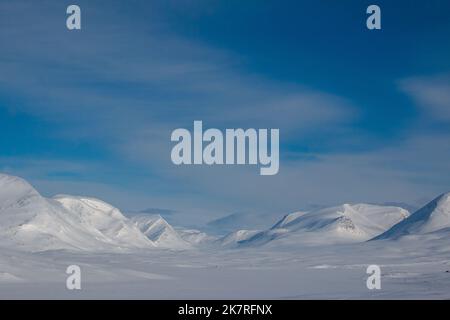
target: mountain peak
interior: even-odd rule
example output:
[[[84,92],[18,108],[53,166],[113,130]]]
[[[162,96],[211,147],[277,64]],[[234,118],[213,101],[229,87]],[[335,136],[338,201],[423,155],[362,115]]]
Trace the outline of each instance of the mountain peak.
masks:
[[[183,239],[178,233],[161,215],[157,214],[139,214],[130,218],[131,220],[138,229],[148,238],[158,246],[163,248],[182,249],[190,248],[190,244]]]
[[[15,202],[20,199],[22,199],[33,196],[39,196],[39,194],[27,181],[23,179],[18,177],[0,173],[0,202],[4,206]]]
[[[104,215],[116,218],[114,219],[124,220],[126,219],[120,211],[120,210],[108,203],[102,200],[95,198],[91,197],[68,195],[61,194],[53,197],[53,199],[60,203],[69,210],[73,210],[77,211],[81,213],[85,213],[94,214],[100,216]]]
[[[374,240],[385,239],[394,239],[411,234],[424,234],[433,232],[450,227],[450,192],[442,194],[431,201],[423,207],[412,214],[406,219],[391,228],[384,233],[374,239]]]
[[[387,206],[374,205],[361,203],[357,204],[351,204],[347,203],[341,205],[319,209],[307,212],[296,212],[286,215],[280,220],[270,229],[254,233],[244,230],[240,233],[236,232],[228,237],[225,242],[230,242],[229,240],[236,239],[238,245],[247,246],[262,245],[271,242],[275,245],[277,244],[293,246],[304,244],[325,245],[335,243],[345,243],[366,241],[383,232],[409,215],[408,211],[402,208]]]
[[[440,203],[443,203],[448,205],[450,202],[450,192],[447,192],[440,195],[440,196],[435,199],[436,200]]]

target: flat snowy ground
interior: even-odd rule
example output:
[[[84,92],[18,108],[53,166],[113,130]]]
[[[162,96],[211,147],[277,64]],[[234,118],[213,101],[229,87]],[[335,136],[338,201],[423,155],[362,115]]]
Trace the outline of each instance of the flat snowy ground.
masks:
[[[398,207],[363,204],[344,204],[309,212],[295,212],[282,217],[274,226],[262,231],[238,230],[222,238],[214,238],[193,230],[175,229],[160,216],[136,216],[129,219],[113,206],[101,200],[88,197],[62,195],[51,198],[44,197],[26,181],[17,177],[0,174],[0,298],[109,299],[119,298],[142,299],[291,299],[314,298],[350,299],[369,298],[435,298],[450,299],[450,193],[442,194],[414,213]],[[370,290],[366,288],[367,267],[374,264],[382,267],[381,290]],[[81,269],[81,290],[66,290],[66,268],[71,265],[78,265]],[[126,253],[120,248],[129,248]]]
[[[292,299],[323,298],[342,299],[379,298],[398,299],[431,298],[450,299],[450,247],[447,239],[426,240],[405,238],[400,241],[380,241],[349,245],[278,249],[274,248],[253,248],[249,249],[172,251],[159,249],[136,251],[128,253],[93,253],[87,254],[59,251],[50,251],[38,253],[27,253],[0,248],[0,299],[26,298],[75,299],[87,298],[92,299],[275,299]],[[82,273],[82,290],[66,290],[66,267],[72,264],[80,265]],[[382,270],[381,290],[368,290],[366,286],[366,267],[371,264],[378,264]]]

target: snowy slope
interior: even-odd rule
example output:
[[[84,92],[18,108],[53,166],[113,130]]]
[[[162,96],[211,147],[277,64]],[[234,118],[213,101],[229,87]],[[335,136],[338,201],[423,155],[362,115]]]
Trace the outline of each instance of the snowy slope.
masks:
[[[306,212],[296,212],[285,216],[270,228],[263,231],[240,230],[218,240],[198,230],[175,229],[159,217],[126,219],[118,209],[100,200],[84,197],[60,196],[50,199],[43,197],[25,181],[19,178],[0,174],[0,298],[43,299],[105,298],[118,299],[164,299],[168,297],[182,299],[301,299],[305,298],[356,299],[449,298],[450,247],[449,202],[450,194],[444,194],[407,218],[409,212],[393,206],[345,205]],[[79,264],[83,271],[82,290],[76,293],[66,289],[67,274],[63,271],[73,263]],[[382,289],[376,292],[366,289],[366,267],[375,263],[382,267]],[[150,237],[160,246],[181,239],[202,248],[202,250],[154,250]],[[390,228],[383,236],[385,241],[363,241],[368,237],[381,233]],[[244,250],[220,250],[219,243],[226,247],[253,246]],[[138,247],[150,250],[121,250]],[[48,249],[70,249],[49,252]],[[40,251],[37,255],[28,251]],[[398,241],[391,240],[400,237]]]
[[[409,235],[418,235],[441,231],[450,230],[450,192],[441,195],[433,200],[404,220],[377,237],[374,239],[394,239]]]
[[[229,247],[234,247],[238,245],[240,243],[247,240],[252,237],[261,232],[260,230],[237,230],[239,231],[232,232],[217,240],[219,244]]]
[[[89,250],[102,245],[101,241],[92,238],[90,232],[84,228],[80,226],[80,222],[76,215],[71,212],[66,210],[57,202],[43,197],[30,185],[25,181],[19,178],[1,174],[0,177],[0,237],[2,245],[14,246],[20,248],[35,250],[58,249],[68,249],[72,248]]]
[[[382,233],[397,223],[409,216],[409,212],[404,209],[396,207],[365,204],[344,204],[339,206],[321,209],[309,212],[296,212],[284,217],[270,229],[260,232],[245,240],[239,242],[240,245],[249,246],[260,245],[280,239],[277,243],[283,243],[292,245],[309,244],[329,244],[338,243],[361,242],[368,240]]]
[[[140,214],[142,215],[133,216],[131,219],[134,225],[147,237],[154,243],[159,247],[163,248],[182,249],[191,248],[191,244],[184,240],[172,226],[164,219],[160,215],[156,215]]]
[[[307,214],[307,212],[301,211],[297,212],[296,212],[289,214],[286,215],[275,224],[272,228],[273,229],[279,228],[283,228],[287,227],[292,224],[295,224],[296,221],[299,221],[297,219],[306,214]]]
[[[100,215],[91,219],[77,211],[63,205],[60,201],[43,197],[28,183],[22,179],[8,175],[0,174],[0,244],[5,246],[34,251],[41,251],[55,249],[66,249],[92,251],[117,249],[123,247],[153,247],[152,242],[142,235],[128,238],[132,232],[125,226],[127,222],[120,217],[120,212],[111,212],[111,217]]]
[[[187,229],[178,227],[176,230],[182,239],[187,242],[195,246],[202,246],[211,244],[217,240],[217,238],[199,230],[193,229]]]
[[[207,223],[208,224],[204,228],[206,232],[220,236],[225,235],[240,229],[254,229],[263,230],[269,228],[277,221],[278,221],[281,215],[278,213],[269,213],[247,212],[240,212],[227,215],[218,219],[213,220]]]
[[[120,210],[105,202],[98,199],[93,198],[65,195],[58,195],[53,198],[61,204],[64,208],[73,213],[79,218],[82,225],[94,232],[95,236],[108,243],[120,246],[128,246],[144,248],[154,245],[148,240],[136,226],[120,212]]]

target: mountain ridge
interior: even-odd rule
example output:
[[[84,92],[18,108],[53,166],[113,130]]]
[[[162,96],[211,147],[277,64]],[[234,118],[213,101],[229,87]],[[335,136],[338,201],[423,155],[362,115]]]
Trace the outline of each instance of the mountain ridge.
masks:
[[[382,234],[372,240],[391,239],[397,239],[412,234],[425,234],[439,231],[445,229],[450,228],[450,192],[448,192],[440,195],[412,214],[406,219],[392,227]]]
[[[91,197],[67,195],[57,195],[51,198],[44,197],[24,179],[0,173],[0,240],[2,244],[32,251],[40,251],[61,249],[89,251],[143,249],[159,248],[164,249],[191,249],[197,247],[224,247],[231,248],[286,245],[290,246],[313,245],[327,245],[364,242],[369,240],[396,239],[408,235],[419,235],[437,232],[442,236],[450,229],[450,193],[442,194],[412,214],[400,207],[360,203],[321,208],[310,211],[298,211],[285,215],[265,230],[239,229],[218,238],[197,230],[172,227],[161,215],[138,214],[128,218],[117,208],[104,201]],[[268,223],[261,220],[260,225]],[[265,215],[269,220],[272,215]]]

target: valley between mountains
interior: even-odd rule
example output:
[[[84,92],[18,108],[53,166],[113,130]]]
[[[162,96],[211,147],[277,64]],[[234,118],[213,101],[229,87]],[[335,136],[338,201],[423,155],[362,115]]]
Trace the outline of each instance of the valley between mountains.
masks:
[[[371,298],[450,298],[450,193],[443,193],[414,213],[400,207],[369,204],[345,204],[309,211],[300,211],[281,216],[270,227],[261,229],[239,228],[218,236],[204,231],[170,225],[160,214],[125,214],[119,209],[101,200],[86,196],[58,195],[51,198],[44,197],[24,179],[0,173],[0,299],[25,298],[56,298],[78,299],[82,298],[187,299],[211,298],[236,299],[286,298],[291,299],[317,298],[348,299]],[[82,271],[82,290],[66,290],[66,267],[73,264],[79,265]],[[382,271],[382,290],[368,290],[366,286],[366,267],[371,264],[378,264]]]

